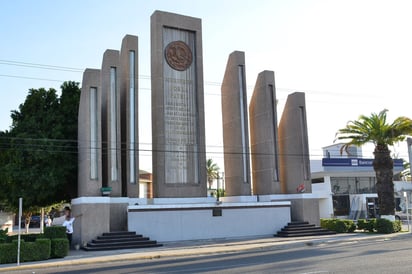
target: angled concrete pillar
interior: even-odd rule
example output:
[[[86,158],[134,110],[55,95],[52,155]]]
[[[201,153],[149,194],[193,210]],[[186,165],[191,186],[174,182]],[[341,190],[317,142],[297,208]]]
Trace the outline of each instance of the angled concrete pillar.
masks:
[[[103,170],[106,172],[103,175],[103,186],[112,187],[111,196],[118,197],[122,195],[121,184],[121,143],[120,120],[120,110],[119,67],[119,51],[115,50],[106,50],[103,56],[101,72],[102,102],[102,131],[103,163]]]
[[[277,107],[275,84],[273,71],[264,71],[259,73],[249,107],[250,125],[252,170],[253,186],[253,194],[258,195],[281,194],[279,178],[279,167],[278,156],[279,152],[277,122]]]
[[[244,52],[236,51],[229,55],[225,73],[221,88],[222,96],[222,110],[223,132],[224,154],[225,184],[225,196],[242,196],[251,194],[250,172],[249,149],[248,123],[247,106],[246,82],[245,71],[245,57]]]
[[[122,166],[121,170],[122,174],[122,197],[139,197],[139,154],[138,145],[139,141],[138,134],[138,36],[126,35],[123,39],[120,54],[120,67],[121,69],[119,77],[120,81],[120,87],[121,123],[121,152]]]
[[[100,196],[101,194],[100,190],[102,186],[102,163],[101,159],[102,154],[101,143],[101,94],[102,92],[100,84],[100,70],[94,69],[86,69],[83,75],[78,118],[78,196]]]
[[[280,153],[279,157],[280,167],[280,177],[282,192],[289,194],[301,192],[311,193],[311,182],[309,152],[306,113],[305,94],[301,92],[296,92],[289,95],[286,102],[279,125],[279,143]]]
[[[151,17],[151,68],[152,90],[152,131],[153,185],[154,197],[206,197],[206,173],[204,115],[202,42],[201,19],[159,11],[155,11]]]

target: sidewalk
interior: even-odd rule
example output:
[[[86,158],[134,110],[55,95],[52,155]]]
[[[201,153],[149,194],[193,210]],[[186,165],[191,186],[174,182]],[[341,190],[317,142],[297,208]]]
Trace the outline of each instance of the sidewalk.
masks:
[[[196,241],[169,242],[163,243],[163,247],[152,248],[130,249],[103,251],[95,251],[71,250],[66,258],[56,259],[52,259],[45,261],[29,262],[21,263],[19,267],[15,264],[10,264],[0,265],[0,272],[18,270],[23,270],[72,265],[90,264],[108,262],[131,260],[160,258],[164,257],[189,256],[193,256],[244,251],[255,249],[283,249],[303,246],[306,245],[310,246],[322,244],[331,244],[356,242],[368,240],[369,241],[381,241],[397,238],[412,237],[412,233],[407,232],[390,234],[375,234],[359,233],[341,234],[313,237],[278,238],[278,237],[231,239],[200,240]]]

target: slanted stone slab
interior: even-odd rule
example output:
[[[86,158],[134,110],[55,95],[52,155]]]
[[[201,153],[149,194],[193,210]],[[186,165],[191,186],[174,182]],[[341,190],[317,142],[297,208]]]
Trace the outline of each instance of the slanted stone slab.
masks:
[[[86,196],[101,196],[100,189],[102,186],[102,166],[101,133],[101,97],[100,74],[100,70],[94,69],[86,69],[83,74],[82,84],[79,108],[78,123],[78,193],[79,197]]]
[[[251,194],[250,172],[249,149],[249,143],[247,105],[246,78],[245,73],[245,57],[244,52],[234,51],[229,56],[221,89],[222,95],[222,118],[223,132],[225,179],[225,196],[239,196]]]
[[[278,156],[279,152],[277,122],[277,107],[275,84],[273,71],[264,71],[259,73],[249,107],[250,123],[252,172],[253,180],[253,194],[258,195],[278,194],[281,193],[279,178],[279,169]]]
[[[138,36],[126,35],[123,39],[120,54],[120,64],[121,72],[119,76],[120,84],[121,125],[121,163],[122,197],[139,197],[139,149],[138,145],[139,141],[138,134],[138,63]]]
[[[289,194],[302,192],[311,193],[311,179],[309,153],[308,138],[306,113],[305,94],[301,92],[296,92],[289,95],[286,102],[279,125],[279,143],[280,153],[279,157],[280,167],[280,177],[282,192]]]

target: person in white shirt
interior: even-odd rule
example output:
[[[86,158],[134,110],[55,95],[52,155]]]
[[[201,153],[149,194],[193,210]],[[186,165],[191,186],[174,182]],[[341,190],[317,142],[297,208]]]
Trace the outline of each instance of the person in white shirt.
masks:
[[[66,234],[69,241],[69,247],[71,247],[73,230],[73,224],[75,220],[75,218],[76,217],[72,216],[70,207],[66,206],[65,209],[65,219],[62,225],[62,226],[66,227]],[[81,215],[77,216],[78,217]]]

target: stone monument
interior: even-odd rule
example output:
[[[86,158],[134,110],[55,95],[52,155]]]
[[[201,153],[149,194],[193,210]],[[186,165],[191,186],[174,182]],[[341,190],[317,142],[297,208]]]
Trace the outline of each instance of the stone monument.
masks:
[[[202,38],[201,19],[160,11],[155,11],[151,17],[151,68],[152,90],[152,145],[153,191],[154,197],[161,198],[206,197],[206,174],[203,81]]]
[[[229,56],[221,88],[222,96],[222,116],[223,132],[224,154],[225,186],[225,196],[245,196],[251,194],[250,172],[249,149],[249,142],[247,104],[246,82],[245,71],[245,57],[244,52],[234,51]]]
[[[279,178],[279,166],[278,157],[279,153],[277,121],[277,105],[274,75],[274,71],[263,71],[258,76],[250,103],[249,108],[250,121],[251,143],[252,174],[253,182],[253,194],[258,195],[278,194],[281,193]]]

